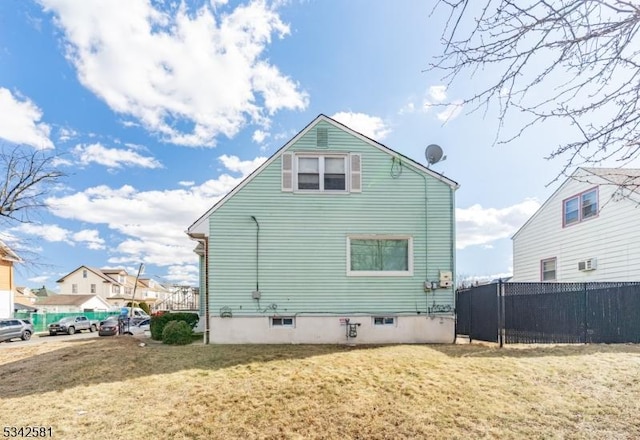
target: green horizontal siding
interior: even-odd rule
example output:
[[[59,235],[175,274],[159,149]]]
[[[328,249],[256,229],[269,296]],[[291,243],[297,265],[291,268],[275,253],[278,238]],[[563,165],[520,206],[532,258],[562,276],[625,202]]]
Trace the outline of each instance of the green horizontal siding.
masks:
[[[386,153],[326,123],[329,132],[329,149],[315,149],[315,130],[311,130],[287,151],[321,151],[359,153],[362,157],[362,193],[342,194],[295,194],[281,191],[281,162],[278,158],[210,216],[210,249],[209,272],[211,313],[218,314],[222,307],[230,308],[234,315],[271,314],[276,310],[280,314],[365,312],[374,313],[407,312],[426,312],[427,303],[453,307],[453,289],[439,289],[435,295],[426,295],[423,289],[424,280],[438,280],[440,270],[453,271],[453,189],[432,176],[427,176],[428,243],[425,250],[425,179],[404,164],[401,175],[394,179],[391,174],[392,158]],[[348,234],[400,234],[413,236],[414,274],[410,277],[350,277],[346,275],[346,247]],[[250,216],[255,216],[260,224],[259,261],[259,288],[263,296],[258,304],[251,295],[256,288],[256,225]]]

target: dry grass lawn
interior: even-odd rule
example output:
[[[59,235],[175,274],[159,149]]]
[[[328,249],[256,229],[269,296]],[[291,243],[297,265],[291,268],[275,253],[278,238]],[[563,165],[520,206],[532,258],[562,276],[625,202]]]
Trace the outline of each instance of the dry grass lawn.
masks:
[[[282,438],[367,439],[427,438],[436,439],[640,439],[640,345],[530,346],[498,348],[479,345],[410,345],[367,347],[317,346],[203,346],[172,347],[154,343],[139,348],[138,341],[127,336],[42,344],[5,347],[0,351],[0,418],[3,426],[53,426],[54,439],[278,439]]]

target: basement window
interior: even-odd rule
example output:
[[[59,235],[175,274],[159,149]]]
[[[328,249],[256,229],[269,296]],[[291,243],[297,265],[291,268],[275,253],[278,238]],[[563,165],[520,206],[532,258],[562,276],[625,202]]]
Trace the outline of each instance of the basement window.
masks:
[[[379,317],[373,317],[373,322],[374,326],[395,326],[396,322],[396,318],[394,317],[385,316],[381,316]]]
[[[293,328],[295,323],[295,319],[292,317],[271,317],[270,319],[270,323],[271,327],[276,327],[280,328],[284,327]]]

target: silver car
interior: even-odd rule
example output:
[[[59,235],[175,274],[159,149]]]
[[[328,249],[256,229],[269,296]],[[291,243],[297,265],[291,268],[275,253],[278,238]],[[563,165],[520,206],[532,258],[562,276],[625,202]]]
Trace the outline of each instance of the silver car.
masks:
[[[29,340],[34,332],[34,328],[30,321],[18,319],[0,319],[0,342],[9,341],[13,339],[19,338],[23,340]]]
[[[124,325],[122,334],[127,335],[131,335],[135,336],[140,335],[149,335],[150,327],[150,319],[146,319],[136,324],[127,325],[127,324]]]

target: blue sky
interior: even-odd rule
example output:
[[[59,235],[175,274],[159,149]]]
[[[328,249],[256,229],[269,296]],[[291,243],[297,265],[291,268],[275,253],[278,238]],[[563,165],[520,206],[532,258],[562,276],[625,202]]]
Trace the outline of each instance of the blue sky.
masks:
[[[183,233],[189,225],[321,112],[424,164],[424,147],[435,142],[443,147],[448,158],[432,168],[461,184],[457,194],[457,269],[459,276],[495,276],[511,272],[511,236],[559,185],[548,185],[562,168],[562,162],[544,160],[568,129],[559,124],[534,131],[508,145],[494,146],[497,120],[491,108],[485,115],[460,106],[435,106],[468,95],[489,71],[449,89],[438,72],[424,71],[439,52],[444,16],[423,1],[318,0],[262,1],[159,1],[44,0],[0,2],[0,140],[4,145],[21,144],[63,155],[59,168],[70,174],[60,187],[50,189],[49,207],[30,224],[3,225],[2,238],[17,250],[36,255],[38,266],[18,270],[17,285],[56,289],[56,280],[81,265],[103,268],[123,267],[134,274],[140,262],[146,263],[146,276],[162,281],[195,284],[198,277],[194,243]],[[515,118],[503,129],[514,132],[520,122]]]

